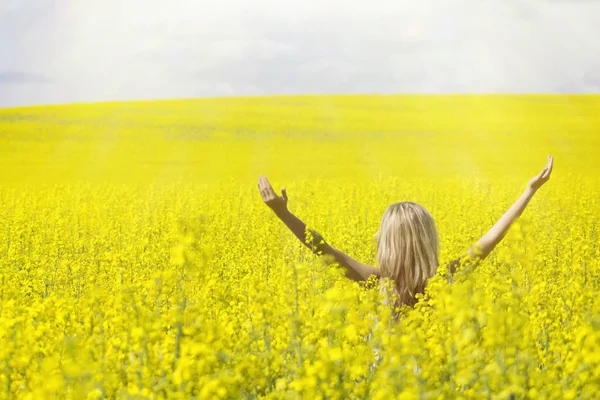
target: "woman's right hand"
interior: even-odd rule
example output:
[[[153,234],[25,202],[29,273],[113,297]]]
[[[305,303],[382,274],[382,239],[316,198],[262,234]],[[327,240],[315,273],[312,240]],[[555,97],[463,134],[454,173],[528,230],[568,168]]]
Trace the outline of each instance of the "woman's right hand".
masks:
[[[541,186],[549,180],[553,168],[553,164],[554,156],[548,156],[548,161],[546,165],[539,174],[531,179],[528,185],[529,189],[534,192],[538,190]]]
[[[288,200],[287,193],[285,188],[282,189],[282,196],[278,196],[275,192],[265,175],[261,175],[259,179],[258,188],[260,192],[262,200],[276,213],[274,214],[280,215],[287,211],[287,204]]]

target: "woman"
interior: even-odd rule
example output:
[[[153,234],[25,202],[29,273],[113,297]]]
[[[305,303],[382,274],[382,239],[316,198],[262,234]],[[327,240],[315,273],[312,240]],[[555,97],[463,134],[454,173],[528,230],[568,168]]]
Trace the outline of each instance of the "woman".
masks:
[[[310,230],[311,236],[307,241],[305,224],[287,209],[288,198],[286,188],[282,189],[282,196],[277,195],[266,177],[261,175],[258,186],[262,199],[286,225],[298,239],[315,253],[331,255],[339,265],[345,269],[347,277],[357,281],[366,280],[372,275],[382,278],[380,282],[390,281],[395,301],[394,307],[399,308],[403,305],[415,306],[417,294],[423,293],[428,280],[435,275],[438,265],[438,252],[439,244],[437,230],[431,214],[420,205],[410,202],[401,202],[390,205],[382,217],[378,238],[377,260],[380,269],[359,262],[325,242],[317,232]],[[538,175],[530,180],[524,192],[489,231],[468,250],[466,260],[484,260],[506,234],[512,223],[520,216],[531,199],[538,189],[549,180],[553,166],[553,156],[549,156],[547,164]],[[449,264],[450,271],[454,272],[459,265],[461,258]]]

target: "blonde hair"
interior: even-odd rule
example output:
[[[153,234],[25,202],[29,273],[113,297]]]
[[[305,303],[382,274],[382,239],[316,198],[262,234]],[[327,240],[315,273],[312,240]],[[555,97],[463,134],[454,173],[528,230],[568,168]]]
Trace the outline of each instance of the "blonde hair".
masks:
[[[392,289],[395,299],[395,306],[399,308],[403,305],[415,306],[416,300],[416,295],[424,292],[428,279],[435,275],[438,265],[438,256],[439,242],[437,230],[432,216],[424,207],[412,202],[400,202],[391,205],[387,208],[382,218],[379,232],[377,233],[378,239],[377,259],[380,269],[382,278],[392,279]]]

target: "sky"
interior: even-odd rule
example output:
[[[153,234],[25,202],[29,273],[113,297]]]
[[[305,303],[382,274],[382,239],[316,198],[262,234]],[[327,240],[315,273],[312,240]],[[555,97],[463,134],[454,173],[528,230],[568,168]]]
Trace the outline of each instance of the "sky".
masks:
[[[0,107],[28,105],[121,100],[288,94],[403,93],[600,93],[600,0],[213,0],[0,0]]]

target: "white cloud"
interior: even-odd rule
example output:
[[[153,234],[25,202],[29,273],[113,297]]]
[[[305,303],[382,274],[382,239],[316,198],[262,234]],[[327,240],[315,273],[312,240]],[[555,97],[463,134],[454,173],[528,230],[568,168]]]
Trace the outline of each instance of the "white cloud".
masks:
[[[600,56],[596,42],[600,34],[600,1],[520,0],[433,0],[429,1],[385,0],[362,1],[348,0],[238,0],[165,2],[157,0],[82,0],[75,2],[55,0],[4,0],[0,6],[0,76],[22,78],[11,82],[0,80],[0,106],[27,104],[132,99],[288,93],[505,92],[600,92]],[[28,77],[44,77],[45,81],[24,80]]]

